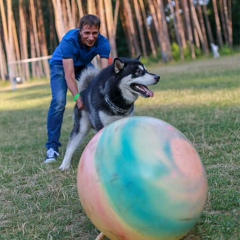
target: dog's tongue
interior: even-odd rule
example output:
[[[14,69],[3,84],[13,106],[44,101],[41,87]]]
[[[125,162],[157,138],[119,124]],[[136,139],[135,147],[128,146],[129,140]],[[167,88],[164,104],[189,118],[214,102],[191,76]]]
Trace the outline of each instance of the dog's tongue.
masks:
[[[154,93],[150,90],[148,89],[150,97],[153,97],[154,95]]]
[[[154,95],[154,93],[149,89],[145,86],[142,85],[142,89],[143,88],[145,93],[143,94],[146,95],[149,97],[153,97]]]
[[[155,96],[154,95],[154,93],[150,90],[149,90],[147,86],[140,84],[131,84],[131,88],[136,91],[140,94],[141,94],[141,96],[146,98],[151,97]]]

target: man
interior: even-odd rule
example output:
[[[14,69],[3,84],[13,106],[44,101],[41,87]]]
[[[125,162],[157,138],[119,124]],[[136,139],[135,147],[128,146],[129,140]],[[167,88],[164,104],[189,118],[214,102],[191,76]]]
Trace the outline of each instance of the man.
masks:
[[[78,78],[82,70],[87,67],[94,67],[91,61],[95,56],[99,55],[100,57],[101,68],[104,68],[108,66],[108,60],[110,53],[110,43],[106,38],[99,33],[100,27],[100,19],[94,15],[89,14],[81,17],[79,29],[70,30],[63,38],[54,52],[50,61],[52,98],[49,109],[47,121],[47,128],[48,140],[46,144],[47,152],[47,156],[44,163],[54,162],[59,155],[59,147],[61,146],[60,139],[61,129],[66,102],[67,90],[69,89],[79,109],[84,108],[80,95],[78,91],[76,79]]]

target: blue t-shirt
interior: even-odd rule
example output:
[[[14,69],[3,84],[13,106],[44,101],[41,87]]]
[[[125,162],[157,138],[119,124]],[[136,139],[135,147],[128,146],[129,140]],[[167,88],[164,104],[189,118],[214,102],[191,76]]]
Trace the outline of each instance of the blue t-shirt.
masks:
[[[67,59],[72,58],[74,63],[75,68],[79,67],[84,66],[90,63],[95,56],[98,55],[102,58],[109,58],[110,52],[110,44],[107,38],[106,38],[100,34],[98,35],[98,39],[93,47],[89,49],[81,43],[80,35],[79,33],[79,29],[75,29],[68,32],[67,32],[55,50],[50,61],[50,64],[53,64],[62,65],[62,59]]]

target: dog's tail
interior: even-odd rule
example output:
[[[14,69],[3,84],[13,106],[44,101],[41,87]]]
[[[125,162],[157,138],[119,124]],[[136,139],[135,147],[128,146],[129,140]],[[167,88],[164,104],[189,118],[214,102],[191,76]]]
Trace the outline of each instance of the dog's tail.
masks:
[[[78,88],[79,92],[83,91],[94,78],[99,74],[100,70],[93,67],[89,67],[85,69],[84,69],[81,74],[78,80]]]

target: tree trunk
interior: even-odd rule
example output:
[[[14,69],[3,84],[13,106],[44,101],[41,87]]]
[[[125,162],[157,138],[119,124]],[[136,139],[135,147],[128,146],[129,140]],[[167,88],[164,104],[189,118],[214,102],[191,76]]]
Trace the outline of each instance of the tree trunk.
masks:
[[[197,47],[199,50],[201,46],[200,45],[200,41],[199,36],[197,32],[196,26],[193,24],[193,33],[196,47]]]
[[[101,34],[107,37],[107,28],[106,23],[105,12],[104,3],[103,1],[105,0],[99,0],[98,2],[99,16],[100,20],[101,18],[101,28],[100,30]]]
[[[6,52],[7,68],[7,70],[6,75],[7,73],[9,77],[9,63],[10,61],[9,57],[10,53],[9,37],[8,33],[7,18],[5,12],[5,10],[4,6],[3,1],[0,1],[0,5],[1,15],[3,31],[4,41],[3,40],[4,46],[1,47],[5,48]]]
[[[194,59],[196,58],[194,46],[193,39],[192,28],[191,24],[190,15],[189,11],[188,4],[187,0],[182,0],[182,6],[184,14],[185,23],[187,32],[188,40],[191,52],[191,56],[193,60]]]
[[[166,40],[164,36],[165,32],[163,28],[162,19],[162,14],[160,10],[162,1],[158,3],[156,0],[154,0],[153,4],[150,4],[153,2],[150,0],[148,0],[149,4],[150,11],[153,18],[153,21],[157,35],[159,46],[160,44],[162,60],[165,63],[169,61],[168,52],[166,44]]]
[[[87,6],[88,14],[96,14],[96,7],[95,0],[88,0],[87,2]]]
[[[214,12],[216,27],[217,41],[220,48],[223,46],[222,34],[220,22],[218,14],[218,10],[216,0],[212,0]]]
[[[1,15],[2,23],[3,31],[4,39],[5,47],[6,51],[8,51],[9,45],[9,38],[8,31],[7,20],[5,12],[5,8],[3,2],[4,1],[0,1],[0,5]]]
[[[134,49],[131,47],[132,45],[129,40],[131,38],[130,35],[129,30],[127,26],[125,15],[126,15],[125,11],[121,11],[120,13],[120,17],[122,26],[124,32],[124,36],[121,37],[125,37],[129,52],[130,52],[130,56],[134,56],[135,54],[135,49]],[[123,4],[122,2],[121,4]]]
[[[141,53],[140,50],[139,44],[137,39],[137,35],[136,33],[134,24],[133,19],[134,19],[132,13],[131,6],[129,2],[129,0],[125,0],[123,3],[123,10],[126,21],[126,25],[129,37],[129,41],[131,45],[130,49],[131,53],[131,57],[134,57],[140,54]]]
[[[82,1],[81,0],[77,0],[78,10],[80,19],[84,14],[83,7],[82,5]]]
[[[202,9],[200,5],[198,4],[197,8],[198,12],[199,20],[201,28],[203,39],[203,47],[205,54],[209,54],[208,40],[207,37],[206,30],[203,17]]]
[[[151,4],[151,0],[148,0],[148,3],[150,14],[152,18],[152,22],[154,26],[156,33],[156,35],[158,42],[157,46],[158,45],[159,45],[161,49],[161,36],[160,36],[162,33],[163,32],[159,30],[161,30],[159,24],[156,13],[155,8],[153,4]],[[155,1],[155,5],[156,4],[156,0],[152,0]]]
[[[208,37],[210,43],[214,43],[212,32],[211,26],[210,23],[207,12],[207,7],[204,3],[203,8],[203,13],[206,24]]]
[[[22,59],[27,59],[28,57],[28,51],[27,47],[28,43],[27,38],[27,27],[25,13],[24,9],[23,0],[20,0],[19,5],[19,17],[20,23],[19,21],[20,27],[20,33],[19,31],[20,36],[19,38],[20,42],[20,46]],[[29,63],[23,63],[24,75],[24,76],[26,79],[30,79]]]
[[[233,45],[233,40],[232,25],[232,3],[231,1],[233,0],[227,0],[228,10],[228,23],[229,39],[230,47],[234,46]]]
[[[66,10],[66,12],[68,25],[68,29],[66,30],[74,29],[76,27],[74,23],[73,17],[74,15],[72,11],[71,12],[71,8],[69,0],[67,0],[65,1],[66,7],[67,12]]]
[[[6,60],[3,47],[2,39],[0,36],[0,74],[1,74],[0,76],[2,81],[4,82],[5,80],[5,75],[7,75],[7,71]]]
[[[32,22],[30,21],[29,25],[30,29],[29,33],[30,37],[30,50],[31,58],[35,58],[36,56],[35,48],[34,35],[32,27]],[[32,63],[32,77],[34,78],[38,78],[39,76],[38,77],[37,65],[35,61],[33,62]]]
[[[115,31],[114,34],[116,38],[117,28],[118,20],[120,5],[120,0],[116,0],[115,8],[114,13],[114,29]]]
[[[113,13],[111,0],[105,0],[105,3],[104,3],[106,11],[106,19],[108,35],[111,47],[111,53],[113,58],[117,57],[116,39],[116,34],[115,36],[116,30],[115,31],[114,26]]]
[[[162,21],[162,24],[164,44],[166,45],[167,61],[171,60],[172,58],[172,53],[170,40],[168,31],[168,27],[167,26],[165,13],[164,9],[164,5],[162,0],[157,0],[158,6],[158,8],[155,8],[159,10],[159,8],[161,13],[162,19],[161,17]]]
[[[49,34],[47,35],[48,41],[49,46],[48,47],[50,53],[52,53],[56,47],[58,43],[58,38],[56,30],[55,21],[54,10],[52,1],[48,1],[49,15]]]
[[[34,54],[34,57],[39,57],[41,56],[40,47],[38,36],[38,32],[36,20],[36,14],[34,0],[30,0],[30,10],[32,26],[33,34],[33,42],[34,48],[31,50],[36,52],[36,54]],[[37,75],[38,77],[42,77],[44,75],[43,73],[42,62],[40,61],[38,62],[36,62]]]
[[[13,78],[15,75],[16,77],[16,65],[12,64],[12,63],[15,59],[14,49],[13,42],[12,22],[12,14],[13,16],[12,7],[12,2],[13,1],[9,0],[7,2],[7,14],[8,32],[8,43],[9,41],[8,49],[7,53],[8,61],[9,78],[12,83],[12,86],[14,90],[15,88],[15,84]]]
[[[229,46],[228,37],[227,29],[227,25],[225,17],[223,4],[223,0],[221,0],[219,1],[220,13],[221,24],[223,31],[223,35],[225,42],[225,44]]]
[[[66,32],[65,25],[63,17],[62,10],[61,1],[59,0],[52,0],[53,5],[54,9],[55,19],[55,25],[58,37],[59,42],[60,41]]]
[[[70,1],[68,0],[60,0],[61,4],[61,10],[64,24],[66,33],[71,27],[70,26],[70,25],[68,17],[67,5],[67,1]]]
[[[70,8],[71,6],[72,19],[74,28],[78,25],[77,18],[77,14],[76,1],[75,0],[71,0],[71,3]]]
[[[229,16],[227,2],[228,1],[224,0],[223,1],[224,16],[226,28],[227,34],[227,43],[230,48],[232,46],[232,42],[231,44],[232,41],[231,38],[230,34],[231,35],[230,25],[231,25],[229,21]]]
[[[149,41],[152,53],[155,58],[157,57],[157,51],[155,47],[153,38],[149,25],[148,25],[146,20],[147,18],[144,5],[143,0],[139,0],[140,8],[141,6],[141,11],[143,16],[144,22],[146,28]]]
[[[17,33],[16,28],[15,20],[14,18],[14,14],[12,14],[12,18],[11,22],[12,20],[11,26],[12,24],[13,43],[13,51],[15,56],[15,60],[19,61],[21,59],[20,55],[19,42]],[[18,62],[18,63],[15,64],[15,70],[16,68],[15,76],[22,76],[23,74],[22,68],[22,64]]]
[[[145,57],[147,57],[147,55],[146,44],[144,35],[143,30],[143,25],[142,18],[140,14],[141,12],[139,6],[139,4],[137,0],[133,0],[134,4],[136,19],[137,24],[138,28],[139,35],[140,39],[141,46],[142,48],[144,58]]]
[[[37,23],[38,23],[38,35],[40,43],[41,56],[47,56],[48,54],[46,39],[43,17],[42,10],[41,2],[39,1],[37,1],[38,19],[39,19]],[[44,76],[50,77],[50,72],[49,67],[48,60],[43,60],[44,72]]]
[[[181,60],[184,60],[184,55],[182,41],[179,31],[179,26],[177,22],[176,14],[179,14],[176,12],[174,12],[174,9],[172,4],[172,0],[168,0],[168,5],[170,9],[171,14],[173,18],[173,20],[176,36],[177,42],[180,49],[180,54]],[[175,2],[176,4],[176,1]]]
[[[178,28],[179,34],[180,35],[183,48],[184,49],[185,49],[187,45],[186,42],[186,38],[184,33],[184,29],[182,21],[182,18],[180,13],[179,0],[175,0],[176,11],[174,12],[176,12],[176,16]]]
[[[206,43],[204,41],[203,35],[201,30],[199,22],[197,16],[195,8],[192,2],[190,0],[190,8],[192,16],[194,27],[195,27],[201,43],[203,50],[205,54],[209,54],[208,53],[206,46]]]

